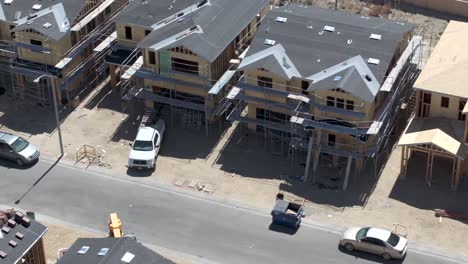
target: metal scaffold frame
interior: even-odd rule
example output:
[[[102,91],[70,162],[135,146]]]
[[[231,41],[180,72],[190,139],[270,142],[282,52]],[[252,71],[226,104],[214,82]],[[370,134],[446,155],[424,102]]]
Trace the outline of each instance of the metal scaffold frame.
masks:
[[[414,97],[411,87],[418,75],[424,50],[422,43],[423,39],[418,35],[425,35],[420,32],[413,37],[402,54],[400,61],[395,64],[394,71],[390,72],[382,86],[387,88],[379,90],[388,94],[374,120],[362,121],[340,120],[328,117],[312,116],[309,111],[310,106],[329,111],[336,111],[327,107],[325,98],[320,98],[316,95],[303,96],[301,87],[288,87],[287,91],[268,88],[264,88],[244,83],[245,76],[234,86],[228,90],[226,98],[232,101],[233,108],[228,117],[228,121],[238,121],[264,128],[261,134],[264,138],[266,146],[268,140],[272,146],[275,140],[268,131],[273,130],[281,131],[279,141],[283,144],[288,144],[293,150],[288,149],[287,155],[294,160],[294,149],[307,154],[306,165],[303,180],[308,180],[309,169],[313,168],[313,182],[317,179],[317,170],[320,160],[320,154],[326,153],[336,157],[347,157],[346,168],[346,177],[343,189],[347,189],[350,166],[354,161],[359,170],[364,167],[363,161],[371,158],[374,162],[374,175],[378,175],[379,154],[384,150],[388,150],[388,140],[395,126],[402,105],[412,105],[411,101]],[[248,103],[259,103],[265,111],[272,111],[279,109],[290,117],[289,120],[272,118],[264,115],[262,120],[246,117]],[[336,143],[331,144],[321,144],[321,131],[333,131],[338,134],[352,136],[355,140],[350,144]],[[287,103],[278,103],[270,100],[271,96],[278,96],[289,99]],[[250,90],[261,93],[263,98],[247,96],[245,92]],[[334,158],[333,165],[341,166],[339,160]],[[356,114],[349,111],[339,114],[346,114],[351,117]],[[327,119],[325,124],[318,121]],[[359,109],[360,105],[356,105],[354,109]],[[366,141],[374,139],[370,144]],[[289,101],[297,100],[296,104]],[[313,128],[314,133],[308,133]],[[253,133],[258,134],[257,130]],[[361,138],[365,138],[364,142]]]
[[[174,117],[178,112],[182,112],[183,120],[197,120],[204,119],[204,124],[206,135],[208,135],[208,129],[209,121],[213,118],[218,118],[220,127],[222,126],[222,121],[219,117],[227,114],[226,109],[230,109],[232,106],[229,100],[224,99],[227,94],[230,85],[239,79],[237,69],[239,62],[237,59],[231,59],[229,67],[219,79],[215,80],[208,77],[199,76],[198,73],[204,71],[210,73],[210,64],[199,65],[196,75],[180,73],[171,68],[175,65],[180,65],[183,63],[171,61],[168,51],[159,51],[159,60],[161,64],[161,58],[165,58],[165,66],[161,65],[161,69],[157,72],[153,69],[147,68],[137,62],[135,57],[136,49],[125,60],[125,62],[118,66],[127,68],[124,74],[120,71],[121,76],[127,75],[130,77],[120,84],[121,90],[122,106],[122,110],[126,111],[129,101],[133,99],[147,100],[157,102],[170,107],[170,115],[171,123],[174,124]],[[250,44],[250,39],[261,23],[263,18],[257,20],[255,26],[245,33],[243,37],[235,39],[236,53],[240,59],[244,56]],[[163,96],[153,93],[152,88],[142,86],[142,79],[146,79],[171,83],[173,87],[167,96]],[[177,84],[188,86],[206,91],[203,101],[194,102],[192,95],[179,92],[175,89]],[[176,75],[184,75],[184,77],[194,79],[194,82],[180,80]],[[199,122],[187,122],[183,121],[183,124],[193,124],[193,128],[201,128]],[[128,64],[132,61],[136,61],[132,65]],[[217,98],[223,99],[219,102]],[[200,118],[200,114],[205,117]]]
[[[98,25],[90,32],[81,38],[64,54],[60,56],[60,61],[54,66],[48,65],[22,60],[16,57],[11,58],[9,62],[12,85],[14,94],[18,97],[24,99],[29,97],[44,104],[50,97],[47,96],[48,90],[43,82],[36,84],[25,82],[23,78],[28,76],[34,78],[40,75],[45,74],[56,76],[59,83],[58,88],[62,91],[61,95],[62,101],[66,101],[69,108],[72,101],[76,98],[79,100],[81,96],[86,96],[87,91],[96,87],[103,78],[107,69],[107,65],[103,60],[110,51],[110,44],[116,39],[112,37],[116,35],[113,19],[128,5],[128,2],[111,0],[101,0],[87,3],[86,7],[76,20],[78,22],[71,25],[72,29],[79,26],[78,30],[71,30],[69,34],[80,34],[79,29],[94,19],[100,12],[104,12],[105,8],[115,2],[119,3],[111,16]],[[80,83],[79,87],[71,91],[68,85],[84,73],[86,73],[86,80]],[[80,59],[77,65],[72,68],[69,67],[70,62]],[[86,20],[84,24],[80,25],[81,20]],[[78,58],[81,55],[82,59]]]

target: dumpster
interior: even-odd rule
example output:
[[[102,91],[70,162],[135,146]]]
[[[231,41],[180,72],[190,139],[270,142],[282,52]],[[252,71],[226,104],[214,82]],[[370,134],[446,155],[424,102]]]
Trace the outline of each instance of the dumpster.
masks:
[[[293,228],[298,228],[301,222],[302,217],[303,213],[303,203],[297,203],[293,201],[288,201],[284,200],[283,195],[278,193],[274,208],[271,212],[272,218],[272,223],[274,224],[286,226]]]

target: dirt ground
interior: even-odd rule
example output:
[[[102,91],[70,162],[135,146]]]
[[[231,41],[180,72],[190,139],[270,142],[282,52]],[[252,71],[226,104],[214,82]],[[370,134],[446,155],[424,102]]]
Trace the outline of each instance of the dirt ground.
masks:
[[[105,85],[94,92],[76,109],[70,113],[63,113],[62,131],[66,154],[65,159],[74,161],[77,150],[85,144],[95,148],[97,158],[91,166],[96,169],[137,178],[148,183],[156,182],[204,193],[221,198],[238,201],[253,207],[270,208],[277,192],[282,191],[290,198],[306,198],[307,218],[343,226],[360,225],[371,225],[390,228],[397,222],[408,227],[409,239],[419,244],[459,254],[468,255],[468,246],[465,242],[468,232],[467,222],[435,218],[433,209],[438,208],[468,212],[461,205],[468,197],[468,184],[463,182],[458,192],[450,192],[448,173],[452,165],[441,160],[434,175],[436,182],[430,190],[419,175],[424,169],[422,164],[424,157],[414,156],[410,162],[407,180],[398,180],[401,152],[399,148],[393,150],[379,178],[375,178],[373,166],[370,161],[364,173],[353,172],[348,190],[341,191],[343,171],[331,168],[331,162],[321,162],[318,184],[302,183],[295,178],[302,175],[304,168],[303,155],[285,158],[272,148],[269,142],[246,133],[241,127],[210,128],[208,138],[203,131],[182,128],[180,122],[168,123],[168,127],[155,172],[131,171],[126,167],[130,145],[136,134],[141,111],[137,106],[130,115],[121,113],[120,93],[111,92]],[[49,110],[16,101],[4,94],[0,99],[0,130],[12,131],[23,136],[39,147],[45,156],[58,156],[58,134],[54,129],[53,113]],[[400,19],[416,24],[430,41],[426,40],[427,46],[432,49],[448,23],[444,20],[392,9],[386,16],[392,19]],[[371,6],[357,2],[348,2],[347,10],[354,9],[364,14],[371,11]],[[313,0],[314,5],[334,6],[334,1]],[[85,168],[88,160],[84,159],[76,164]]]

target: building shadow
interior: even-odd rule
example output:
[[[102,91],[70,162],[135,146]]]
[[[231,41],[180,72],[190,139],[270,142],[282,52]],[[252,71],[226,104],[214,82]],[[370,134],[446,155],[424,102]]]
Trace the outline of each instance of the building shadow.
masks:
[[[329,156],[322,153],[316,175],[316,181],[312,183],[313,172],[312,165],[309,172],[308,181],[304,183],[303,178],[305,170],[306,152],[292,154],[288,148],[288,145],[272,147],[270,142],[254,133],[247,133],[242,129],[238,128],[221,153],[214,165],[219,167],[222,171],[253,179],[279,180],[279,191],[287,192],[297,198],[303,198],[314,203],[332,207],[336,210],[340,210],[344,207],[351,206],[365,206],[377,183],[388,158],[386,152],[379,155],[378,164],[375,165],[373,159],[366,160],[364,168],[359,172],[356,168],[353,161],[351,165],[347,190],[343,192],[343,185],[346,172],[347,158],[341,158],[335,165]],[[394,145],[395,139],[389,143],[389,149]]]
[[[206,134],[204,129],[187,129],[177,124],[172,128],[169,121],[163,145],[161,149],[161,156],[183,159],[206,159],[208,157],[218,141],[220,137],[219,129],[210,127],[208,137]]]
[[[434,157],[434,162],[432,182],[430,187],[425,183],[426,167],[426,154],[422,153],[414,152],[408,163],[406,179],[397,181],[390,194],[390,198],[420,209],[426,210],[441,209],[458,213],[468,214],[468,209],[464,201],[468,201],[468,184],[465,182],[467,178],[462,178],[459,187],[457,191],[451,190],[450,185],[452,166],[452,161],[444,158]],[[464,223],[468,223],[468,220],[459,220]]]
[[[52,106],[45,106],[38,104],[29,103],[4,94],[3,96],[0,96],[0,131],[7,131],[11,130],[20,133],[28,134],[28,136],[46,133],[51,134],[55,132],[56,126],[55,112]],[[61,122],[68,116],[69,112],[67,111],[63,111],[59,113]]]
[[[112,90],[109,83],[107,84],[89,98],[87,102],[84,106],[85,108],[90,110],[94,108],[103,108],[111,110],[118,112],[121,112],[122,108],[120,93]]]
[[[343,247],[339,245],[338,244],[338,249],[341,253],[349,255],[354,257],[357,259],[361,259],[372,262],[376,263],[387,264],[399,264],[404,263],[406,258],[400,259],[385,260],[380,256],[370,254],[370,253],[358,251],[348,251]]]
[[[184,126],[179,114],[170,115],[170,109],[166,108],[155,109],[156,115],[156,119],[163,119],[166,124],[166,130],[159,155],[161,156],[182,159],[206,159],[210,154],[220,139],[221,135],[226,128],[224,126],[220,128],[218,124],[209,124],[207,136],[204,124],[197,127],[192,127]],[[123,140],[132,142],[136,137],[142,117],[145,111],[144,104],[136,102],[129,108],[129,114],[126,119],[122,122],[111,137],[111,141],[116,142]]]
[[[136,136],[142,117],[144,113],[144,105],[139,102],[131,102],[128,108],[128,112],[126,117],[119,125],[115,130],[111,136],[109,141],[115,142],[126,141],[133,142]],[[119,103],[120,99],[112,103],[116,104]]]

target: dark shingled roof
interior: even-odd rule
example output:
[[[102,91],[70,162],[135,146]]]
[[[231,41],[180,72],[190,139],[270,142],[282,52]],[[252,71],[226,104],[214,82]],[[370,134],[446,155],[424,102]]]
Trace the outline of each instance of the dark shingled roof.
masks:
[[[1,1],[0,8],[0,20],[6,21],[17,25],[13,31],[16,31],[28,29],[33,29],[53,39],[57,40],[64,36],[79,14],[85,4],[86,0],[15,0],[10,4],[5,4],[3,0]],[[31,19],[27,23],[27,16],[38,14],[37,17]],[[32,9],[33,5],[37,5],[36,4],[41,6],[38,11]],[[64,18],[66,18],[68,25],[63,28]],[[46,28],[43,26],[46,23],[50,23],[52,27]],[[62,29],[66,27],[66,31]]]
[[[128,237],[118,238],[109,237],[107,238],[79,238],[74,243],[58,261],[56,264],[112,264],[121,263],[126,264],[121,259],[127,252],[135,257],[128,263],[133,264],[176,264],[153,251],[140,244],[136,239]],[[83,254],[78,253],[83,246],[89,247],[89,249]],[[101,250],[106,248],[109,249],[105,255],[97,255]]]
[[[21,258],[29,251],[31,247],[35,245],[40,238],[47,232],[47,227],[19,212],[17,212],[30,220],[30,224],[28,227],[21,221],[21,217],[18,217],[13,214],[9,220],[15,221],[16,223],[14,227],[10,227],[7,222],[5,225],[2,219],[7,220],[5,212],[0,211],[0,227],[7,229],[8,227],[9,231],[7,234],[3,229],[0,233],[0,250],[7,254],[5,258],[0,258],[0,264],[10,264],[21,263]],[[12,247],[9,243],[10,239],[17,243],[16,247]],[[23,236],[21,240],[15,235],[20,232]]]
[[[366,82],[358,73],[373,77],[369,89],[373,89],[363,99],[368,100],[373,98],[372,94],[377,94],[376,86],[382,84],[396,50],[405,34],[413,29],[413,25],[372,17],[368,17],[345,12],[294,4],[274,9],[267,15],[255,37],[239,69],[263,68],[284,77],[307,79],[315,78],[310,90],[324,89],[325,83],[333,85],[328,89],[339,88],[347,88],[353,95],[353,87],[366,86]],[[290,67],[283,67],[285,63],[283,61],[275,62],[280,66],[272,64],[272,53],[268,61],[266,52],[260,53],[273,46],[265,44],[266,39],[275,40],[273,47],[281,45],[276,52],[276,61],[282,56],[287,57],[286,62]],[[340,75],[339,82],[333,80],[337,75],[328,76],[324,71],[334,66],[336,73],[346,73],[346,76]],[[378,65],[368,63],[369,58],[379,59]],[[371,34],[382,35],[380,40],[370,39]],[[285,23],[275,21],[278,17],[288,18]],[[330,32],[323,29],[327,26],[334,27],[334,31]],[[348,71],[349,67],[353,67],[357,69]],[[349,61],[350,65],[346,65],[342,62]],[[363,80],[355,80],[359,77]],[[319,84],[316,88],[314,83]],[[351,83],[351,87],[347,84]]]
[[[186,7],[179,5],[170,10],[166,7],[172,3],[172,0],[149,0],[144,6],[148,9],[142,12],[144,16],[151,10],[154,17],[151,24],[149,18],[140,18],[126,20],[120,17],[117,21],[126,21],[131,24],[142,23],[142,26],[151,26],[154,30],[143,40],[139,44],[140,47],[147,48],[151,48],[156,50],[165,49],[181,46],[190,50],[199,56],[212,63],[218,56],[235,38],[256,16],[260,12],[269,4],[269,0],[208,0],[207,3],[198,8],[195,6],[199,1],[180,1],[187,5]],[[191,12],[186,9],[187,14],[180,19],[177,19],[164,25],[156,25],[161,19],[169,16],[178,14],[178,11],[182,10],[191,5],[195,5]],[[199,27],[196,33],[189,34],[180,37],[176,39],[176,35],[195,26]],[[165,2],[164,8],[161,8],[162,2]]]
[[[198,3],[201,0],[175,0],[177,1],[169,0],[138,0],[130,3],[114,20],[116,23],[132,25],[135,25],[143,27],[151,28],[152,25],[168,17],[169,17],[190,6]]]

